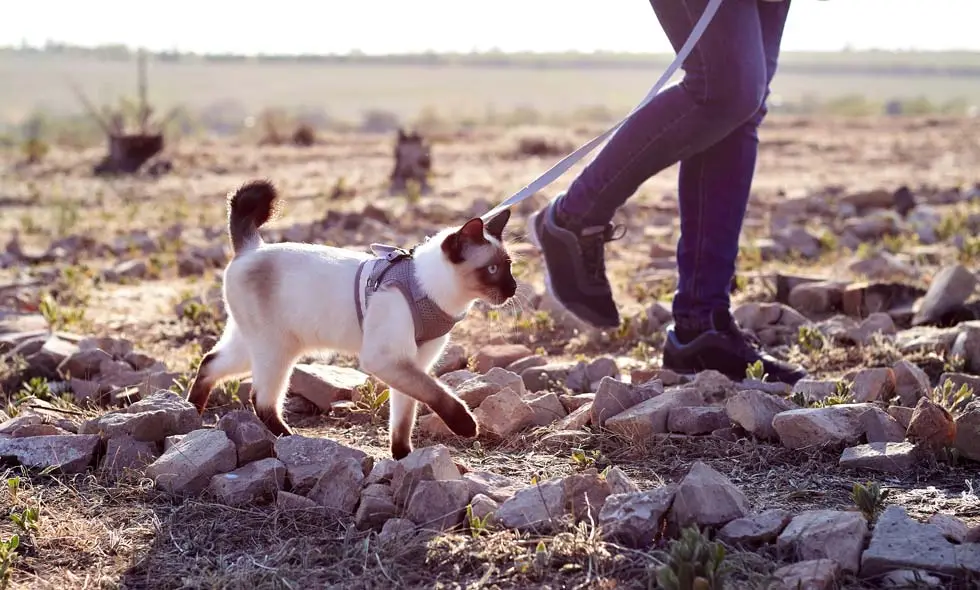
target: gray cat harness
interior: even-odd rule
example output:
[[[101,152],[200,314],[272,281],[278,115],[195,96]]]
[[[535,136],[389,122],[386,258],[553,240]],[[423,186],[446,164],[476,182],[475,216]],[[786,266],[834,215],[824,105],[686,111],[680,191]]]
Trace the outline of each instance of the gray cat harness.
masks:
[[[415,275],[414,248],[407,250],[394,246],[372,243],[371,248],[376,257],[365,260],[359,264],[354,282],[355,288],[355,304],[359,326],[363,329],[363,318],[373,294],[383,287],[393,287],[399,290],[406,299],[412,314],[415,330],[415,343],[420,344],[446,335],[466,315],[452,316],[440,308],[424,291]],[[362,299],[361,277],[368,264],[373,265],[364,287],[364,295]]]

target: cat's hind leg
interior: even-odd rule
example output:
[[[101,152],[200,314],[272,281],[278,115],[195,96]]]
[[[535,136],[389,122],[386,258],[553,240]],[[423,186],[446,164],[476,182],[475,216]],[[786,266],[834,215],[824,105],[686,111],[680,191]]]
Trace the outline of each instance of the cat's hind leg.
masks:
[[[298,354],[287,347],[268,343],[253,346],[252,355],[252,389],[254,394],[256,414],[273,434],[279,436],[286,436],[294,434],[282,418],[283,405],[293,367]]]
[[[207,402],[214,387],[223,380],[248,373],[250,368],[250,360],[249,353],[245,340],[233,320],[229,319],[224,332],[218,342],[203,358],[197,369],[194,379],[189,387],[187,400],[201,413],[205,410]]]

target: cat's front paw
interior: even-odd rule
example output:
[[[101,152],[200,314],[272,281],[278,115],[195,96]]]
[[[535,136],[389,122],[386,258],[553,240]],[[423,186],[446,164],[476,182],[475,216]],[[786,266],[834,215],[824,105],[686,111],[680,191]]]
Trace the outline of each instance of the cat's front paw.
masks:
[[[474,415],[462,401],[454,400],[445,410],[439,411],[437,413],[449,429],[458,436],[469,438],[474,438],[478,436],[479,432],[478,424]]]

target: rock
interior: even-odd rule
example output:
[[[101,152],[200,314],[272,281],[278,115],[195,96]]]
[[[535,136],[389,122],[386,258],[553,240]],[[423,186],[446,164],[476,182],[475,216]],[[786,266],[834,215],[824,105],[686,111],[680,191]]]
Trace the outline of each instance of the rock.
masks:
[[[427,529],[446,530],[456,526],[462,522],[470,497],[469,489],[466,483],[460,479],[451,480],[424,480],[419,482],[406,507],[405,516],[421,527]]]
[[[89,379],[100,371],[100,366],[103,361],[113,359],[110,355],[103,350],[95,349],[89,349],[87,350],[80,350],[68,357],[58,365],[57,370],[59,374],[67,378]]]
[[[506,366],[506,370],[520,375],[526,370],[535,367],[544,366],[548,364],[546,357],[539,355],[533,355],[533,356],[522,358]]]
[[[855,329],[848,331],[849,339],[859,345],[866,346],[874,343],[876,338],[882,336],[893,336],[898,332],[893,319],[888,313],[880,312],[875,312],[867,316]],[[845,302],[849,295],[845,291]]]
[[[92,462],[100,440],[98,436],[86,435],[54,435],[11,438],[0,438],[0,457],[12,457],[21,465],[28,468],[42,470],[50,468],[65,474],[83,473]]]
[[[464,382],[454,388],[455,394],[471,408],[477,408],[484,402],[486,398],[499,392],[502,388],[500,384],[489,381],[485,376],[481,375]]]
[[[902,427],[903,433],[906,432],[911,421],[912,416],[914,412],[914,409],[910,407],[898,406],[890,406],[887,411],[888,415],[895,419],[898,424]]]
[[[463,383],[469,380],[481,376],[466,369],[460,369],[462,370],[451,371],[439,376],[439,380],[441,381],[454,390]]]
[[[107,440],[106,453],[102,465],[103,469],[114,475],[118,475],[130,470],[135,471],[141,471],[148,465],[155,461],[160,456],[155,443],[137,440],[129,436],[124,435]]]
[[[938,527],[946,539],[954,543],[959,544],[966,542],[970,534],[970,529],[961,519],[949,514],[936,513],[928,519],[928,524]]]
[[[585,368],[586,379],[589,385],[587,392],[595,391],[598,387],[599,383],[605,378],[616,379],[621,375],[617,364],[614,358],[610,357],[598,357],[589,363]]]
[[[473,517],[485,522],[492,521],[493,515],[499,507],[498,502],[482,494],[474,495],[470,503],[470,509]]]
[[[552,392],[545,392],[539,396],[528,399],[527,403],[533,412],[534,416],[533,424],[539,426],[546,426],[566,416],[567,412],[556,394]]]
[[[55,373],[60,364],[79,351],[79,346],[56,335],[50,335],[44,342],[39,350],[30,356],[28,360],[31,367],[46,373]]]
[[[936,450],[943,448],[954,443],[956,436],[956,426],[951,415],[947,411],[926,397],[920,399],[915,408],[907,432],[907,437],[910,441],[922,443],[927,446]]]
[[[199,493],[205,489],[214,475],[231,471],[237,466],[237,457],[234,445],[224,432],[220,430],[200,429],[189,433],[146,468],[146,475],[155,481],[157,487],[169,493],[179,495],[193,495]]]
[[[865,432],[860,419],[862,414],[874,407],[870,404],[839,404],[820,408],[808,408],[785,411],[775,415],[772,425],[779,437],[780,442],[789,449],[798,449],[828,445],[850,444],[858,441]]]
[[[332,468],[336,462],[349,457],[358,461],[364,474],[370,473],[374,460],[361,450],[347,447],[329,439],[311,438],[296,434],[277,438],[274,444],[275,456],[286,465],[288,480],[293,492],[303,495],[309,492],[325,472]]]
[[[777,539],[777,548],[785,555],[791,555],[795,558],[804,560],[831,559],[841,566],[844,571],[856,573],[860,566],[861,554],[868,531],[867,522],[861,513],[856,511],[846,512],[830,510],[812,510],[804,512],[793,518]]]
[[[895,392],[903,406],[914,407],[919,399],[929,394],[931,389],[928,375],[919,367],[903,358],[894,364],[893,369],[895,376]]]
[[[980,402],[971,402],[955,420],[956,433],[953,445],[962,456],[976,462],[980,462]]]
[[[510,498],[501,504],[496,513],[495,519],[501,526],[522,531],[545,533],[555,530],[556,526],[556,520],[563,517],[566,504],[565,487],[562,480],[550,480],[532,485],[517,492]]]
[[[975,373],[980,372],[980,326],[960,324],[960,329],[952,343],[948,357],[959,357],[963,362],[963,369],[970,372]]]
[[[693,524],[701,526],[722,526],[735,519],[746,516],[749,512],[749,502],[743,493],[726,477],[701,461],[696,461],[677,488],[677,493],[670,512],[670,520],[676,531]]]
[[[272,501],[280,489],[284,486],[286,470],[282,462],[274,458],[264,458],[238,468],[228,473],[223,473],[212,476],[209,486],[209,491],[220,503],[231,506],[243,506],[261,504]]]
[[[318,505],[326,508],[332,512],[344,514],[353,514],[360,498],[360,494],[365,475],[362,463],[359,459],[351,456],[324,457],[329,463],[306,496],[312,500]]]
[[[452,343],[447,346],[440,357],[433,366],[433,373],[438,377],[450,372],[465,369],[468,363],[468,356],[464,347],[458,344]]]
[[[676,485],[668,485],[663,487],[647,491],[615,494],[608,496],[599,514],[599,523],[602,536],[607,541],[638,549],[643,549],[649,546],[661,531],[663,520],[675,500]]]
[[[280,510],[314,510],[319,508],[317,504],[311,500],[303,496],[280,490],[276,495],[276,507]]]
[[[723,402],[736,393],[737,389],[731,379],[717,371],[709,369],[699,372],[690,384],[690,388],[698,391],[701,395],[704,402]]]
[[[44,423],[44,419],[40,416],[32,414],[23,414],[11,419],[6,419],[0,426],[0,437],[13,437],[18,432],[29,426],[39,425]]]
[[[568,413],[574,412],[574,411],[587,404],[593,404],[595,399],[595,393],[588,393],[586,394],[580,394],[572,395],[564,394],[559,396],[559,399]]]
[[[396,504],[403,505],[414,495],[415,489],[421,481],[437,481],[461,479],[461,474],[452,459],[449,449],[443,445],[434,445],[415,450],[397,462],[393,472],[391,485]]]
[[[378,529],[382,527],[388,520],[397,516],[398,511],[391,496],[369,495],[362,493],[360,501],[354,518],[356,528],[360,530]]]
[[[948,387],[952,387],[953,391],[959,391],[964,385],[971,390],[973,399],[980,399],[977,394],[980,394],[980,377],[963,373],[949,372],[941,374],[938,380],[938,387],[944,387],[947,381],[951,383]],[[918,401],[916,399],[916,403],[908,404],[910,407],[914,407]]]
[[[956,307],[965,303],[975,290],[978,282],[976,276],[962,265],[957,264],[943,268],[934,276],[925,295],[919,304],[912,321],[913,325],[921,325],[938,321],[946,313]]]
[[[855,402],[862,403],[880,400],[887,401],[895,391],[896,379],[893,369],[887,368],[878,368],[862,369],[854,376],[852,384],[852,396]]]
[[[790,290],[787,301],[790,306],[805,315],[824,314],[840,308],[841,304],[843,288],[841,284],[829,281],[800,283]]]
[[[368,380],[368,375],[362,372],[352,368],[329,365],[309,364],[296,364],[290,379],[289,391],[294,394],[302,396],[317,406],[321,411],[329,412],[331,403],[338,400],[353,400],[354,391],[365,384]]]
[[[17,428],[8,435],[12,438],[21,438],[39,436],[66,435],[75,434],[53,424],[47,423],[34,423],[32,424],[26,424]]]
[[[703,405],[702,393],[693,388],[684,388],[680,389],[669,390],[658,396],[649,399],[619,414],[612,416],[606,420],[605,427],[615,433],[637,442],[646,441],[656,433],[667,433],[667,418],[672,408],[686,406],[698,406]]]
[[[869,443],[898,443],[904,441],[906,430],[900,423],[891,416],[877,408],[864,413],[860,418],[860,423],[864,429],[865,437]]]
[[[935,525],[921,523],[910,518],[902,506],[890,505],[882,512],[877,521],[868,547],[863,554],[860,573],[862,577],[880,576],[893,570],[910,569],[920,569],[930,572],[945,574],[980,573],[980,549],[974,544],[954,545],[945,538],[941,529]]]
[[[488,397],[473,412],[481,430],[481,435],[489,434],[499,438],[505,438],[535,424],[535,411],[512,389],[508,387]]]
[[[577,521],[586,520],[593,522],[597,519],[603,505],[611,492],[610,484],[598,475],[594,468],[585,473],[570,475],[563,479],[563,485],[565,486],[566,512],[572,514]]]
[[[194,406],[171,391],[160,391],[121,410],[112,412],[95,419],[84,422],[79,429],[79,434],[100,434],[107,438],[130,434],[136,440],[155,442],[162,440],[168,436],[178,434],[185,434],[200,428],[202,424],[201,417]]]
[[[564,363],[560,364],[551,364],[534,367],[525,370],[520,374],[528,391],[534,391],[551,390],[558,391],[567,379],[571,370],[575,365]]]
[[[218,421],[216,427],[224,431],[230,440],[235,444],[237,456],[237,465],[242,466],[253,461],[270,457],[273,455],[276,438],[253,412],[246,410],[236,410],[223,415]]]
[[[725,401],[725,410],[729,419],[757,438],[764,440],[778,440],[778,435],[773,425],[773,420],[777,414],[797,408],[796,404],[784,399],[760,391],[748,390],[739,392]]]
[[[876,442],[848,448],[844,450],[839,461],[839,467],[889,473],[900,473],[905,472],[912,468],[917,461],[917,454],[915,445],[907,442]]]
[[[470,495],[474,497],[480,495],[488,497],[497,502],[504,502],[514,495],[518,488],[518,483],[508,477],[490,472],[478,471],[470,471],[463,475],[462,477],[469,487]]]
[[[640,403],[663,393],[663,386],[657,381],[651,381],[639,386],[634,386],[607,376],[602,378],[596,391],[591,413],[591,424],[599,426],[604,425],[607,419],[635,406]]]
[[[518,374],[503,368],[497,367],[492,367],[483,377],[484,380],[497,386],[498,391],[506,388],[510,388],[522,398],[528,393],[522,379]]]
[[[492,345],[483,347],[475,356],[475,364],[477,373],[485,373],[494,367],[504,367],[520,359],[533,355],[533,351],[524,345],[516,344],[504,344],[500,345]]]
[[[417,423],[418,431],[427,436],[434,438],[452,438],[456,436],[440,417],[434,413],[430,413],[420,416]]]
[[[792,515],[788,511],[780,509],[771,509],[758,514],[732,520],[718,531],[718,539],[726,543],[735,545],[742,544],[768,543],[774,541],[792,519]]]
[[[716,430],[730,426],[731,422],[724,408],[718,407],[682,407],[670,408],[667,421],[667,430],[672,433],[677,433],[691,436],[709,434]]]
[[[640,491],[639,486],[633,482],[625,472],[617,466],[611,466],[605,474],[606,480],[609,484],[611,494],[626,494]]]
[[[148,266],[146,262],[142,260],[135,259],[121,262],[105,272],[105,278],[110,281],[119,281],[123,279],[141,279],[146,277],[148,270]]]
[[[375,484],[390,484],[397,464],[396,460],[390,459],[383,459],[373,464],[374,465],[364,481],[365,486]]]
[[[821,249],[821,245],[818,239],[807,231],[805,228],[798,226],[791,226],[774,232],[773,237],[777,243],[788,250],[799,254],[806,258],[814,258],[820,255]]]
[[[837,587],[836,581],[840,572],[840,565],[832,559],[814,559],[800,562],[778,568],[773,573],[773,577],[780,581],[779,590],[832,590]]]
[[[559,431],[579,430],[585,427],[591,421],[591,416],[592,402],[589,402],[573,411],[569,415],[562,419],[555,425],[555,429]]]
[[[393,518],[385,522],[379,535],[379,541],[383,544],[391,544],[399,542],[403,542],[415,536],[417,528],[415,524],[410,520],[402,518]]]

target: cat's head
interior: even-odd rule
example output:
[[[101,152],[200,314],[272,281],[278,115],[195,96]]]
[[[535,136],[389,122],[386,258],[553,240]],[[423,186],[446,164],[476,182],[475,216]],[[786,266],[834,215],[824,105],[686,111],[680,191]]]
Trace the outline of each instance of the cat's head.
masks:
[[[517,284],[511,270],[511,258],[503,241],[503,231],[510,217],[510,209],[505,209],[485,222],[479,217],[471,219],[443,239],[441,246],[443,254],[452,266],[459,279],[459,284],[466,290],[468,295],[496,306],[504,304],[516,293]]]

